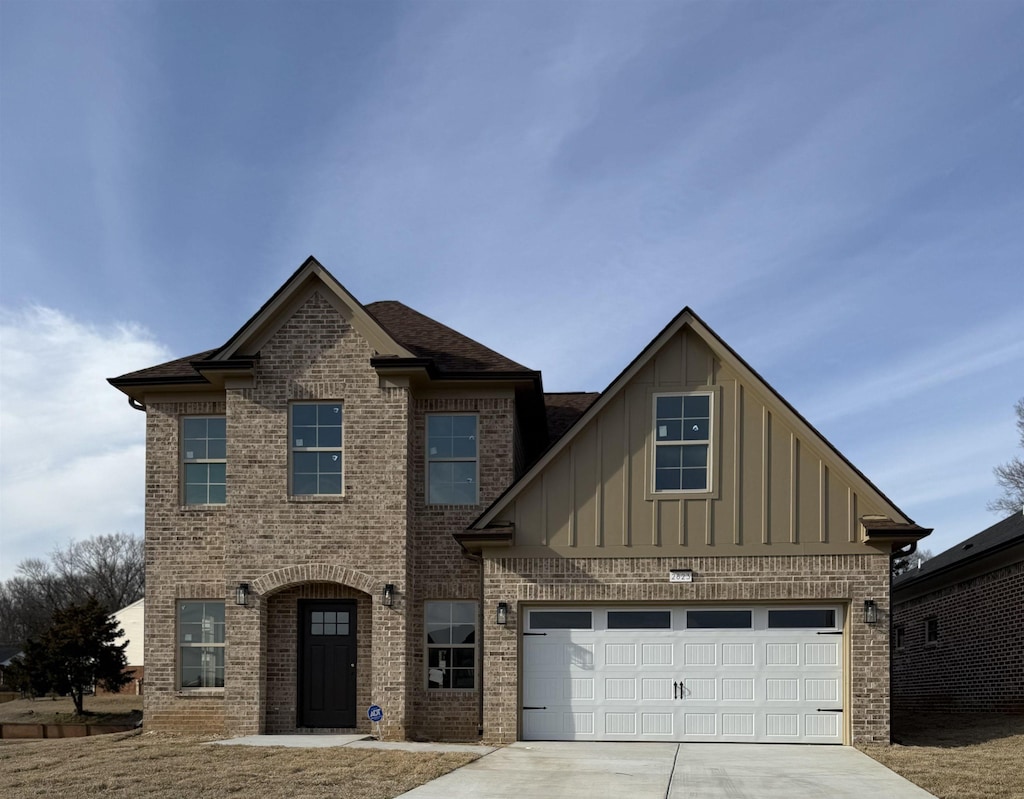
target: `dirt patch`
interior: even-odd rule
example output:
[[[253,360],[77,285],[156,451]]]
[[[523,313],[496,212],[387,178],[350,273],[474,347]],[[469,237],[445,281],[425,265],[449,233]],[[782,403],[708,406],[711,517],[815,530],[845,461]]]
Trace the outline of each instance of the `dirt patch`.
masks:
[[[311,799],[315,797],[344,797],[348,799],[390,799],[478,758],[474,753],[419,753],[338,747],[314,749],[209,745],[204,739],[157,733],[125,733],[92,738],[0,743],[0,772],[3,776],[4,796],[13,799],[60,796],[130,798],[144,796],[154,799],[222,799],[226,796],[257,796],[261,799]]]
[[[142,719],[142,707],[143,697],[135,695],[86,696],[83,704],[84,716],[75,715],[73,702],[69,697],[25,699],[20,699],[0,704],[0,723],[67,724],[85,723],[92,724],[134,724]]]
[[[919,713],[894,719],[893,737],[898,743],[888,747],[871,745],[858,747],[867,754],[941,799],[1024,799],[1024,771],[1020,766],[1024,745],[1024,715]]]

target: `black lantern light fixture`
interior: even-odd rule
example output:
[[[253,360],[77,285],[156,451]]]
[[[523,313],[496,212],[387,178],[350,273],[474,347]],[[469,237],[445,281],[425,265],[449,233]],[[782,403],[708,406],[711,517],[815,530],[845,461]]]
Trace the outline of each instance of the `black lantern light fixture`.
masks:
[[[389,583],[384,585],[381,601],[382,605],[386,607],[392,607],[394,602],[395,586]]]
[[[499,625],[506,625],[508,621],[508,604],[505,602],[499,602],[497,606],[496,617],[496,623]]]
[[[249,593],[249,584],[244,582],[240,582],[237,587],[235,593],[235,601],[238,606],[246,606]]]
[[[867,624],[875,624],[878,620],[878,608],[876,602],[871,599],[864,600],[864,622]]]

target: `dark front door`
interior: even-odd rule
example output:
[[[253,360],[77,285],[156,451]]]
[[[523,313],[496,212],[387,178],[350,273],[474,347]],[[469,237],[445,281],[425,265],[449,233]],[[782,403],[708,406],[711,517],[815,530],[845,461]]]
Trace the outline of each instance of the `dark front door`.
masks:
[[[299,724],[305,727],[331,727],[346,728],[355,727],[356,720],[356,602],[349,600],[307,600],[300,602],[299,610],[300,635]]]

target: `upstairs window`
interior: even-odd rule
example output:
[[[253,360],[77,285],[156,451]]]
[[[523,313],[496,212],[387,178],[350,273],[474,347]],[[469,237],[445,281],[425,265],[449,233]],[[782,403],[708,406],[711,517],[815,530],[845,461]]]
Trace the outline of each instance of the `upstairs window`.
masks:
[[[709,487],[711,408],[711,394],[662,394],[654,397],[654,492],[707,491]]]
[[[225,504],[226,500],[226,425],[224,416],[207,417],[187,417],[182,420],[183,505]]]
[[[925,627],[924,636],[926,645],[937,645],[939,640],[939,633],[938,618],[930,618],[924,621]]]
[[[427,416],[427,504],[474,505],[478,503],[477,478],[478,474],[477,415],[432,415]]]
[[[296,403],[291,406],[290,440],[291,446],[291,494],[296,495],[342,495],[342,429],[343,413],[342,404],[338,402],[325,403]]]

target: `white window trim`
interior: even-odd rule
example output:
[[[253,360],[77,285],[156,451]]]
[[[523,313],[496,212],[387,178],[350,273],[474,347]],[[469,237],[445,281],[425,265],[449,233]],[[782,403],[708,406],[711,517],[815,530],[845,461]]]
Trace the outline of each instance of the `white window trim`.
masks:
[[[225,626],[226,620],[227,602],[219,599],[205,598],[177,598],[175,602],[176,671],[174,680],[179,694],[208,695],[219,695],[224,693],[225,686],[203,686],[191,687],[182,685],[182,650],[186,648],[219,648],[226,651],[226,629],[224,642],[181,642],[181,612],[183,604],[192,603],[221,604],[225,609]],[[224,679],[226,684],[227,679],[225,658],[225,672]]]
[[[650,497],[659,497],[681,495],[713,495],[716,489],[713,478],[716,459],[716,407],[718,403],[718,392],[711,388],[694,390],[658,391],[651,393],[649,436],[651,441],[650,464],[650,478],[647,490]],[[686,397],[688,396],[707,396],[709,400],[708,439],[704,440],[676,441],[658,442],[656,429],[657,421],[657,401],[659,397]],[[660,490],[656,488],[657,451],[659,446],[704,445],[708,446],[706,469],[706,487],[699,489],[664,489]]]
[[[425,689],[431,693],[451,692],[465,693],[480,690],[480,655],[479,646],[482,622],[480,612],[481,603],[476,600],[460,599],[432,599],[424,601],[422,609],[423,625],[424,683]],[[429,644],[426,618],[428,604],[457,604],[455,603],[470,604],[474,605],[474,641],[473,645],[465,644]],[[429,677],[430,665],[429,653],[431,649],[444,649],[451,648],[473,649],[473,688],[447,688],[431,686]]]
[[[438,411],[427,413],[424,425],[424,504],[433,507],[474,507],[480,505],[480,415],[475,412],[450,412]],[[432,458],[429,451],[429,417],[473,417],[476,423],[475,428],[476,455],[472,458],[466,457],[454,457]],[[457,463],[474,462],[474,503],[434,503],[430,501],[430,463]]]
[[[227,462],[226,453],[224,458],[219,459],[213,458],[187,458],[185,447],[185,424],[188,419],[226,419],[226,414],[210,413],[212,414],[189,414],[181,417],[179,421],[180,477],[179,481],[180,503],[182,507],[191,509],[200,508],[206,509],[211,508],[223,508],[227,501],[225,497],[225,503],[187,503],[187,489],[186,466],[194,464],[217,464],[222,463],[226,466]]]
[[[313,499],[337,499],[345,496],[345,472],[347,461],[345,454],[346,435],[345,430],[345,404],[342,400],[324,399],[322,400],[297,400],[289,402],[288,409],[287,431],[288,437],[288,494],[290,499],[306,500]],[[341,432],[341,447],[297,447],[293,445],[293,432],[294,428],[293,415],[295,406],[306,406],[335,405],[339,405],[342,417]],[[294,489],[294,456],[296,452],[302,453],[311,452],[337,452],[341,459],[341,487],[339,493],[320,494],[295,494]]]

